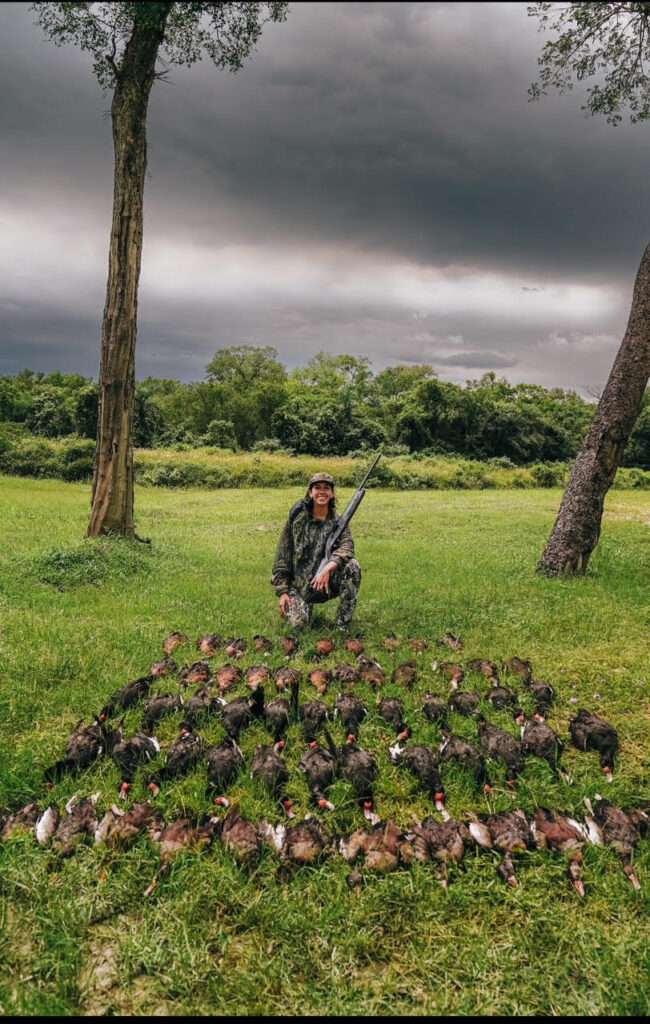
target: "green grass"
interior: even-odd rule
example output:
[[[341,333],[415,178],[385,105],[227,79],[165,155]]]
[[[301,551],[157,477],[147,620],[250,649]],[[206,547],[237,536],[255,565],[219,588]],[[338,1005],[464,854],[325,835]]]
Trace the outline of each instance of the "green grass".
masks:
[[[148,902],[142,892],[157,869],[157,850],[143,838],[119,858],[86,846],[61,866],[28,835],[0,845],[0,1006],[5,1013],[59,1015],[86,1013],[255,1014],[648,1014],[650,843],[640,844],[636,860],[643,892],[634,893],[611,850],[590,848],[585,857],[586,900],[581,901],[569,886],[561,857],[537,851],[525,858],[517,891],[501,883],[490,855],[470,855],[445,893],[428,865],[368,880],[359,892],[350,893],[340,857],[281,882],[270,850],[253,870],[243,871],[217,844],[206,854],[181,856]],[[66,738],[78,719],[96,712],[111,691],[147,670],[167,632],[280,635],[269,577],[275,544],[287,509],[304,489],[219,491],[140,489],[137,495],[138,532],[153,539],[152,549],[82,541],[89,509],[89,488],[84,485],[3,477],[0,488],[0,807],[43,797],[42,769],[62,755]],[[369,492],[353,527],[364,576],[356,625],[388,669],[411,654],[406,647],[389,656],[379,646],[387,631],[434,640],[449,628],[465,639],[463,658],[529,656],[538,676],[553,682],[560,694],[550,722],[563,735],[575,707],[592,707],[617,725],[623,748],[609,797],[622,804],[648,796],[650,598],[650,499],[641,492],[615,492],[609,497],[603,537],[588,577],[570,582],[539,579],[533,570],[559,503],[559,491]],[[577,808],[604,785],[596,758],[568,748],[565,760],[574,784],[557,783],[543,764],[528,763],[514,797],[500,784],[491,806]],[[361,742],[381,755],[377,808],[405,825],[427,811],[427,801],[384,753],[390,733],[371,711]],[[117,770],[104,761],[79,779],[64,778],[52,793],[59,805],[75,792],[102,791],[102,810],[116,799]],[[158,801],[167,816],[205,811],[204,775],[199,771],[162,791]],[[429,666],[435,650],[423,656],[420,682],[406,700],[417,741],[435,743],[439,734],[416,712],[424,689],[444,690]],[[232,790],[246,815],[277,819],[274,803],[244,775]],[[450,811],[489,809],[460,771],[446,779]],[[337,782],[331,826],[341,832],[363,821],[346,784]],[[294,769],[304,749],[297,726],[291,729],[286,759]],[[289,787],[301,811],[308,810],[306,783],[295,775]],[[269,735],[257,726],[243,737],[246,756]],[[335,609],[326,605],[315,628],[327,630]],[[172,739],[177,723],[171,720],[158,731],[163,742]],[[222,737],[220,724],[201,730],[210,741]],[[456,730],[472,736],[474,724],[456,719]],[[192,648],[180,648],[180,660],[195,660]],[[126,719],[130,732],[140,720],[135,710]],[[507,726],[508,715],[490,712],[490,717]]]

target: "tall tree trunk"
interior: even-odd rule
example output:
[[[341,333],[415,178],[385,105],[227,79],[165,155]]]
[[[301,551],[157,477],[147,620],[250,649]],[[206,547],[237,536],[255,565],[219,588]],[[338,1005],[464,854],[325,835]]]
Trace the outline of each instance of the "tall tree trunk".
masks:
[[[143,196],[146,165],[146,119],[149,97],[155,74],[155,64],[171,4],[167,3],[134,4],[134,27],[119,68],[111,109],[115,160],[113,210],[106,301],[103,313],[97,442],[93,480],[91,516],[87,536],[111,533],[135,537],[132,432],[134,401],[138,287],[141,263],[143,224]]]
[[[552,532],[537,569],[550,576],[582,574],[586,571],[590,557],[599,540],[605,495],[613,482],[628,440],[639,414],[645,389],[650,375],[650,244],[642,257],[635,284],[630,315],[626,331],[585,441],[579,453]]]

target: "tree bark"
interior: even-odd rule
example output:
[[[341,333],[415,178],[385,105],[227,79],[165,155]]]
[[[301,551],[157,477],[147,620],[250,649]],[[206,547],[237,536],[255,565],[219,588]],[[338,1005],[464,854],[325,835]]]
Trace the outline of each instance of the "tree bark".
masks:
[[[584,574],[599,539],[605,497],[613,481],[629,438],[640,411],[643,397],[650,373],[650,244],[645,251],[637,274],[627,329],[585,441],[579,453],[552,532],[537,570],[552,576]]]
[[[91,513],[87,537],[113,533],[131,538],[135,537],[132,432],[134,404],[138,288],[141,263],[143,225],[143,196],[146,167],[146,119],[149,97],[155,74],[155,65],[171,3],[148,3],[135,6],[134,27],[116,75],[116,81],[111,110],[115,161],[113,210],[105,307],[103,312],[97,441],[93,480]]]

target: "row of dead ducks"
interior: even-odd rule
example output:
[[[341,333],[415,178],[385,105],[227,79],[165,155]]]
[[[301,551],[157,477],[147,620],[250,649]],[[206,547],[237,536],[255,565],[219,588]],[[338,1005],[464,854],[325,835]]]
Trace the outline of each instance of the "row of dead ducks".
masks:
[[[347,881],[352,887],[361,883],[364,872],[387,873],[416,862],[437,864],[440,882],[446,886],[450,867],[461,863],[466,852],[477,848],[499,854],[498,873],[509,886],[517,886],[515,863],[518,855],[538,848],[557,852],[567,857],[567,873],[575,890],[584,897],[583,850],[588,844],[607,845],[619,855],[625,874],[635,889],[641,889],[632,861],[636,844],[650,832],[650,803],[624,810],[597,795],[593,804],[585,799],[587,811],[583,821],[570,814],[538,808],[532,817],[519,810],[480,816],[468,813],[462,821],[447,817],[442,823],[431,817],[413,823],[407,831],[392,821],[378,822],[371,828],[358,829],[350,835],[338,839],[320,822],[310,817],[284,825],[251,822],[234,806],[222,817],[210,816],[195,824],[186,817],[166,824],[159,810],[148,801],[136,803],[126,812],[114,806],[100,819],[96,812],[98,795],[68,801],[64,818],[53,804],[44,810],[31,802],[0,825],[0,842],[22,831],[33,830],[39,844],[50,847],[55,859],[70,857],[80,844],[93,840],[111,851],[125,850],[143,833],[160,846],[160,870],[145,893],[149,895],[179,853],[186,850],[200,851],[218,838],[241,865],[255,862],[266,843],[279,853],[286,874],[293,866],[312,865],[337,852],[354,867]]]
[[[165,764],[147,782],[156,795],[162,783],[189,772],[204,756],[217,774],[222,760],[233,779],[240,767],[237,742],[243,730],[256,721],[264,721],[274,737],[274,746],[258,746],[252,770],[275,793],[281,788],[277,780],[289,775],[280,754],[290,722],[300,720],[309,750],[300,763],[323,807],[329,805],[324,793],[339,771],[352,783],[367,811],[372,799],[369,777],[376,778],[379,770],[375,757],[357,744],[357,736],[369,709],[362,699],[348,691],[339,694],[333,708],[347,735],[347,743],[337,749],[326,728],[331,709],[322,700],[311,700],[298,707],[300,676],[294,669],[284,669],[290,676],[291,701],[280,697],[267,703],[258,677],[250,695],[227,701],[204,688],[184,704],[182,694],[160,694],[145,702],[141,731],[125,740],[121,725],[114,730],[106,723],[109,716],[133,706],[148,695],[153,679],[147,676],[118,690],[91,725],[77,724],[67,742],[66,756],[45,771],[46,782],[53,786],[63,775],[83,770],[104,755],[110,755],[121,772],[120,795],[125,798],[131,788],[137,769],[159,755],[160,745],[152,731],[165,715],[182,710],[184,717],[179,738],[168,751]],[[430,793],[445,793],[438,769],[451,761],[472,771],[478,785],[490,790],[485,757],[504,763],[507,782],[514,785],[528,755],[541,758],[567,781],[560,764],[563,744],[539,709],[529,720],[519,707],[512,713],[521,730],[521,740],[490,722],[476,710],[457,706],[456,699],[464,691],[454,691],[449,701],[430,693],[425,695],[422,710],[425,717],[439,726],[443,738],[438,752],[423,746],[399,746],[411,737],[411,728],[406,722],[403,701],[394,697],[377,698],[377,712],[396,733],[396,744],[390,748],[392,760],[409,768]],[[583,708],[568,724],[571,737],[577,749],[598,751],[605,776],[611,780],[619,740],[614,726]],[[450,709],[476,715],[478,730],[479,748],[449,731],[447,717]],[[227,734],[227,740],[206,751],[204,741],[194,730],[198,721],[209,714],[218,716]],[[323,731],[327,735],[327,748],[320,747],[316,737]],[[322,782],[314,781],[317,771],[322,773]]]
[[[223,650],[228,658],[242,658],[248,648],[248,642],[242,638],[227,639],[216,633],[202,635],[196,641],[196,648],[206,657],[212,657]],[[177,648],[191,643],[190,638],[180,631],[172,631],[163,642],[163,650],[166,657],[170,657]],[[279,648],[285,656],[291,657],[299,650],[299,639],[295,636],[281,636],[278,641]],[[464,648],[460,637],[447,631],[435,644],[440,647],[447,647],[459,652]],[[257,633],[253,638],[252,647],[255,652],[269,654],[274,650],[273,640]],[[320,657],[325,657],[332,653],[336,645],[332,638],[323,638],[315,642],[313,653]],[[365,646],[361,637],[349,637],[343,641],[343,648],[356,656],[364,652]],[[421,638],[414,638],[407,641],[407,645],[416,654],[424,653],[429,647],[428,640]],[[389,634],[381,643],[383,648],[390,652],[396,651],[401,645],[401,641],[393,634]]]

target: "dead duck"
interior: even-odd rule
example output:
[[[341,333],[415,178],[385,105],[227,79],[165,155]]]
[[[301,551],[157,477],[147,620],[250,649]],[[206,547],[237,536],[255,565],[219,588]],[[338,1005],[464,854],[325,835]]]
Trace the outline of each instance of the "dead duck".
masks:
[[[249,668],[246,674],[246,680],[248,687],[252,690],[254,690],[270,681],[270,671],[266,665],[257,665]]]
[[[221,719],[229,737],[237,741],[243,729],[247,728],[256,719],[263,718],[264,704],[264,688],[259,688],[248,697],[241,697],[222,704]]]
[[[397,698],[377,698],[377,707],[379,715],[396,730],[398,743],[409,738],[411,734],[411,730],[404,720],[404,707],[402,701]]]
[[[271,733],[275,744],[275,748],[277,752],[285,748],[285,737],[292,718],[290,702],[284,698],[277,698],[264,705],[264,717],[267,727]]]
[[[334,679],[347,685],[352,685],[360,681],[361,677],[359,668],[350,664],[340,663],[333,670],[332,674]]]
[[[255,750],[251,767],[251,776],[262,784],[280,803],[289,817],[294,816],[292,809],[292,801],[285,795],[285,789],[289,779],[288,769],[283,759],[273,746],[258,745]]]
[[[430,816],[420,822],[415,822],[411,830],[415,837],[413,845],[414,859],[424,863],[435,862],[439,863],[438,879],[443,887],[447,888],[449,879],[448,870],[450,865],[458,865],[462,862],[467,844],[470,840],[469,831],[464,823],[448,817],[445,821],[439,822]]]
[[[428,692],[424,696],[424,702],[422,708],[424,716],[431,722],[443,725],[447,723],[448,706],[447,702],[442,698]]]
[[[257,827],[247,819],[241,816],[239,812],[239,807],[235,805],[230,809],[225,817],[220,821],[219,832],[221,840],[225,848],[235,859],[240,865],[247,865],[256,860],[261,851],[261,841]]]
[[[442,730],[444,738],[439,748],[439,763],[455,763],[468,770],[473,774],[476,784],[487,792],[491,791],[483,756],[472,744],[460,737],[451,733],[447,727],[443,726]]]
[[[40,814],[35,823],[34,828],[34,833],[38,844],[42,846],[47,845],[57,830],[60,819],[58,808],[56,805],[50,805]]]
[[[215,802],[228,807],[228,801],[221,795],[233,783],[244,764],[244,757],[242,752],[235,740],[229,737],[222,742],[209,748],[206,753],[208,786],[213,791],[219,792]]]
[[[440,673],[453,685],[458,686],[464,679],[465,673],[463,668],[459,663],[453,662],[443,662],[433,661],[431,666],[433,671]]]
[[[423,746],[400,747],[398,743],[390,748],[391,761],[395,764],[404,766],[414,775],[429,795],[438,811],[448,817],[445,807],[445,791],[438,768],[438,759],[436,755],[430,748]]]
[[[411,650],[416,654],[420,654],[428,649],[428,643],[426,639],[420,638],[416,638],[409,640],[408,645]]]
[[[175,713],[183,708],[184,702],[182,695],[178,694],[159,694],[145,703],[142,721],[142,731],[150,735],[154,730],[155,725],[165,717]]]
[[[219,697],[213,696],[207,688],[201,687],[196,692],[184,705],[184,717],[185,721],[190,728],[194,728],[199,721],[206,717],[211,715],[220,714],[223,706]]]
[[[650,833],[650,804],[640,806],[624,808],[624,812],[637,830],[641,838],[646,838]]]
[[[601,767],[608,781],[612,781],[615,758],[619,748],[618,734],[613,726],[603,719],[585,709],[581,709],[578,713],[569,723],[569,730],[573,743],[581,751],[595,751],[599,753]]]
[[[334,707],[334,714],[336,718],[339,718],[346,733],[357,735],[360,726],[368,711],[367,707],[362,700],[350,693],[343,693],[337,697]]]
[[[198,661],[180,671],[179,677],[182,685],[205,684],[209,682],[211,675],[211,670],[209,665],[204,661]]]
[[[560,760],[563,748],[563,744],[560,738],[546,722],[537,718],[527,719],[522,709],[516,709],[513,715],[515,721],[520,727],[522,752],[524,756],[535,756],[546,761],[553,772],[569,782],[568,778],[561,770]]]
[[[245,640],[238,638],[228,640],[225,650],[227,658],[233,658],[237,660],[242,657],[246,652],[247,646]]]
[[[295,636],[284,636],[279,639],[280,647],[286,657],[288,658],[294,655],[298,649],[299,645],[298,640]]]
[[[268,638],[260,634],[256,634],[253,638],[254,651],[261,653],[270,653],[273,648],[272,641]]]
[[[396,684],[411,689],[416,680],[418,671],[415,661],[408,661],[400,664],[394,668],[391,677],[392,682]]]
[[[328,721],[329,715],[329,708],[325,703],[319,700],[314,700],[302,704],[300,708],[299,715],[303,725],[303,732],[306,743],[312,743],[316,738],[317,734],[323,725]]]
[[[315,651],[317,656],[321,658],[327,657],[333,653],[335,646],[333,639],[329,638],[321,638],[315,644]]]
[[[555,690],[549,683],[539,680],[532,679],[524,683],[529,691],[535,703],[535,714],[544,718],[555,699]]]
[[[312,670],[309,674],[309,680],[319,694],[324,695],[327,691],[332,675],[330,670],[320,668]]]
[[[394,633],[389,633],[381,642],[381,644],[384,649],[389,652],[394,652],[398,649],[400,645],[400,641]]]
[[[148,696],[150,688],[154,681],[154,676],[148,675],[135,680],[127,684],[112,695],[102,709],[97,717],[102,722],[113,716],[116,712],[126,710],[135,705]]]
[[[264,716],[267,726],[272,733],[278,750],[284,747],[284,738],[291,722],[297,720],[298,714],[299,681],[294,680],[291,687],[291,701],[281,698],[277,698],[264,706]]]
[[[214,657],[223,645],[224,641],[222,637],[216,634],[208,634],[198,638],[196,644],[197,649],[202,653],[204,657]]]
[[[221,694],[223,694],[237,685],[242,681],[243,675],[241,668],[231,664],[226,664],[217,671],[214,678]]]
[[[450,648],[455,651],[461,651],[463,648],[463,643],[459,636],[451,632],[447,632],[436,642],[438,646],[443,647],[445,646]]]
[[[518,885],[512,858],[514,854],[534,850],[535,840],[524,811],[517,810],[486,816],[470,815],[468,830],[472,839],[483,849],[497,849],[503,856],[497,872],[512,888]]]
[[[634,823],[623,810],[617,807],[607,800],[596,794],[594,806],[586,798],[585,803],[589,812],[593,817],[600,831],[604,844],[611,846],[621,859],[625,875],[636,890],[640,890],[641,886],[632,864],[634,848],[639,839],[639,831]]]
[[[333,811],[334,806],[325,794],[335,780],[337,767],[336,751],[327,750],[320,746],[317,741],[313,740],[301,758],[299,768],[306,775],[310,790],[312,802],[321,809]]]
[[[178,664],[172,659],[167,657],[163,659],[155,662],[150,666],[149,673],[153,678],[159,678],[178,673]]]
[[[165,825],[163,818],[159,810],[148,801],[135,802],[130,809],[126,812],[114,806],[108,811],[96,829],[94,836],[96,845],[104,845],[109,849],[127,849],[145,830],[153,841],[158,841],[161,832]]]
[[[349,638],[345,640],[344,645],[345,650],[357,657],[365,652],[365,646],[362,640],[358,638]]]
[[[42,813],[40,805],[36,802],[32,801],[8,816],[4,821],[0,830],[0,842],[3,842],[22,832],[27,833],[33,830]]]
[[[167,636],[163,642],[163,650],[165,655],[169,657],[173,652],[178,647],[189,642],[189,638],[183,633],[178,631],[174,631]]]
[[[379,775],[376,758],[372,754],[358,746],[356,739],[351,736],[343,746],[338,749],[337,758],[343,777],[352,785],[363,808],[364,817],[374,825],[380,820],[374,810],[373,784]]]
[[[301,674],[295,669],[287,667],[280,667],[275,672],[273,676],[276,688],[279,693],[291,689],[292,684],[300,684],[301,678]]]
[[[93,838],[98,825],[96,813],[96,804],[101,794],[97,793],[88,798],[78,799],[77,795],[70,799],[66,805],[67,816],[59,822],[58,827],[51,840],[51,847],[56,856],[63,858],[70,857],[81,843],[89,838]]]
[[[280,825],[273,829],[266,827],[267,835],[271,835],[273,844],[283,860],[297,866],[308,866],[316,864],[328,853],[332,850],[332,840],[326,829],[316,820],[309,817],[286,826]]]
[[[485,659],[474,659],[466,662],[466,668],[470,671],[483,675],[487,679],[498,679],[498,666],[492,661]]]
[[[90,725],[84,726],[82,722],[77,723],[67,742],[66,749],[66,756],[45,770],[44,777],[48,787],[52,786],[66,774],[80,772],[87,768],[103,755],[109,755],[122,738],[121,728],[114,730],[109,729],[99,717]]]
[[[360,676],[363,681],[377,688],[381,686],[385,681],[385,673],[379,663],[369,658],[362,654],[358,656],[358,661]]]
[[[586,838],[579,822],[567,815],[539,807],[535,812],[531,827],[532,833],[537,846],[542,849],[549,849],[568,855],[569,861],[567,870],[572,885],[581,897],[585,896],[584,884],[581,877],[583,857],[582,850],[586,842]]]
[[[390,821],[385,824],[377,822],[372,830],[359,829],[339,842],[339,851],[347,862],[353,864],[361,857],[363,868],[369,871],[384,874],[397,870],[402,862],[410,863],[410,848],[404,833],[395,822]],[[353,884],[358,884],[363,878],[355,874]]]
[[[133,782],[138,767],[156,757],[160,750],[160,744],[155,737],[146,735],[142,732],[138,732],[128,740],[124,740],[115,746],[111,756],[121,773],[121,781],[119,795],[121,799],[126,799]]]
[[[179,737],[169,750],[164,765],[149,777],[147,787],[153,795],[157,796],[163,783],[186,775],[193,769],[203,756],[204,750],[204,743],[202,737],[194,732],[189,724],[185,722],[180,727]]]
[[[478,693],[471,691],[461,690],[457,688],[457,683],[452,682],[453,691],[448,700],[448,705],[449,709],[466,717],[474,717],[478,715],[480,706],[480,697]]]
[[[508,784],[514,785],[523,767],[523,753],[521,743],[510,733],[492,724],[481,715],[478,718],[478,731],[480,746],[483,753],[488,756],[504,763],[506,767],[506,780]]]
[[[217,819],[211,819],[207,821],[195,824],[188,818],[182,818],[167,825],[159,832],[157,839],[160,849],[160,869],[145,892],[145,896],[150,896],[163,876],[168,873],[175,858],[182,852],[188,850],[199,852],[206,848],[212,841],[218,824]]]
[[[492,679],[490,687],[487,694],[487,699],[496,710],[504,710],[508,708],[515,708],[518,702],[517,694],[511,689],[500,684],[497,679]]]
[[[503,669],[508,674],[520,676],[525,685],[532,680],[532,665],[530,661],[526,659],[522,659],[516,656],[505,660],[503,664]]]

